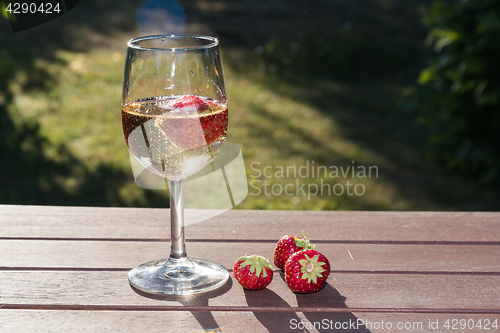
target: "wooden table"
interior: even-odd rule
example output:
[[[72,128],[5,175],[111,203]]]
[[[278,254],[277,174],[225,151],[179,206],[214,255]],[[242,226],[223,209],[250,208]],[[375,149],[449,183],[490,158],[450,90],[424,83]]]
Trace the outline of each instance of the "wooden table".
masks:
[[[219,332],[499,332],[500,326],[500,213],[398,212],[315,212],[293,211],[229,211],[210,220],[186,227],[188,256],[214,260],[230,270],[239,256],[254,253],[271,258],[277,239],[286,234],[299,234],[302,230],[331,261],[332,270],[326,286],[317,293],[304,295],[291,293],[278,271],[269,287],[260,291],[244,291],[233,278],[220,290],[205,295],[189,297],[149,298],[135,292],[128,284],[127,271],[138,264],[166,256],[169,250],[168,210],[161,209],[19,206],[3,205],[0,210],[0,332]],[[461,318],[468,326],[475,325],[470,329],[460,329]]]

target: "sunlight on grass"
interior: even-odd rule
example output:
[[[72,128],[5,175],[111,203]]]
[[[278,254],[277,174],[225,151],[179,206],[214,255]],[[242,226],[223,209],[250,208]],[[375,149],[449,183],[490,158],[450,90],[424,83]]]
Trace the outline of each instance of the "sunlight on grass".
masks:
[[[225,71],[230,113],[227,140],[240,146],[244,155],[249,183],[249,196],[237,207],[244,209],[351,210],[395,210],[440,209],[439,205],[418,199],[418,192],[414,197],[412,188],[403,188],[390,179],[391,175],[403,172],[400,165],[414,165],[416,156],[411,154],[403,159],[394,160],[369,145],[364,145],[371,135],[392,150],[400,149],[396,143],[382,141],[380,131],[384,121],[369,115],[364,120],[354,118],[364,113],[353,113],[352,108],[372,108],[369,94],[365,101],[351,98],[352,88],[348,83],[315,80],[307,98],[299,98],[303,93],[303,87],[276,78],[266,73],[265,68],[257,68],[246,76],[227,65]],[[60,157],[57,146],[63,145],[91,172],[104,165],[129,174],[131,178],[114,190],[121,201],[131,205],[150,206],[143,192],[133,181],[128,152],[122,133],[120,108],[124,55],[105,49],[94,49],[87,54],[64,51],[58,52],[56,61],[37,61],[36,66],[43,68],[56,79],[50,86],[48,93],[34,89],[22,92],[23,73],[19,73],[11,85],[11,89],[17,89],[14,101],[10,109],[14,119],[39,122],[41,135],[49,141],[45,154],[56,162]],[[78,169],[73,175],[57,177],[56,182],[71,195],[82,185]],[[365,133],[368,139],[357,140],[352,137],[352,133]],[[376,171],[370,176],[360,172],[371,167]],[[349,104],[341,103],[340,95],[350,99]],[[166,203],[167,193],[156,192]]]
[[[186,11],[186,33],[219,37],[228,93],[229,109],[228,141],[241,146],[249,183],[249,196],[237,207],[246,209],[379,210],[499,210],[499,189],[479,182],[466,174],[451,171],[428,159],[425,132],[415,124],[415,115],[404,112],[403,90],[415,84],[425,56],[424,41],[426,32],[417,9],[421,1],[362,1],[352,6],[348,1],[300,4],[277,0],[261,5],[256,2],[204,1],[181,5]],[[1,34],[6,46],[0,50],[0,107],[1,147],[4,152],[0,167],[5,179],[0,197],[3,203],[24,204],[112,206],[166,207],[168,203],[167,191],[142,190],[134,182],[121,124],[121,89],[127,39],[140,35],[135,22],[137,2],[83,2],[71,19],[59,19],[22,34]]]
[[[64,143],[91,168],[101,162],[110,163],[119,168],[124,168],[123,160],[127,160],[128,156],[121,131],[121,118],[120,113],[123,60],[103,50],[96,50],[88,54],[65,52],[59,52],[58,57],[62,62],[58,64],[42,64],[58,77],[58,84],[52,88],[48,94],[34,92],[27,94],[18,95],[12,111],[18,113],[25,119],[35,118],[41,125],[41,132],[51,143]]]
[[[370,162],[373,156],[362,149],[358,144],[343,137],[341,128],[334,118],[325,116],[321,111],[307,104],[296,101],[272,91],[258,82],[264,80],[266,74],[262,73],[256,80],[250,80],[233,72],[227,66],[226,71],[230,111],[228,141],[239,144],[242,148],[246,162],[249,179],[254,186],[249,196],[238,208],[277,209],[343,209],[384,208],[394,206],[394,194],[376,179],[353,179],[349,176],[337,179],[323,179],[316,176],[305,179],[285,178],[271,178],[268,185],[276,191],[266,195],[263,187],[261,195],[256,195],[255,185],[268,180],[263,176],[256,178],[256,171],[248,168],[252,163],[257,162],[260,168],[271,167],[303,166],[307,161],[328,167],[335,165],[349,166],[354,159],[357,164]],[[120,112],[123,57],[119,54],[97,48],[88,54],[67,52],[58,52],[59,63],[38,63],[58,79],[48,94],[34,91],[17,94],[11,111],[26,119],[36,119],[41,127],[41,134],[56,146],[62,143],[91,170],[101,163],[107,163],[120,170],[130,170],[127,150],[122,134]],[[280,193],[276,190],[299,180],[302,185],[327,183],[331,186],[350,180],[354,186],[359,183],[364,185],[366,193],[362,196],[316,194],[304,195],[302,190],[292,196]],[[123,197],[132,196],[136,198],[141,194],[132,181],[116,191]],[[62,177],[60,184],[70,192],[78,185],[78,179]],[[46,153],[57,159],[57,154],[49,149]],[[404,204],[397,204],[396,207],[405,208]],[[332,104],[332,108],[340,107]]]
[[[298,102],[273,91],[255,81],[251,81],[227,70],[231,116],[228,133],[228,140],[240,144],[246,160],[247,170],[251,187],[249,197],[241,204],[241,208],[262,209],[306,209],[310,210],[335,209],[387,209],[391,207],[398,209],[410,209],[415,205],[410,201],[402,200],[395,187],[374,176],[370,178],[358,178],[350,172],[346,175],[330,177],[330,170],[335,167],[352,168],[354,164],[359,167],[376,166],[381,169],[390,164],[386,159],[343,136],[342,128],[335,120],[335,116],[331,117],[326,116],[323,111],[304,103]],[[306,179],[298,175],[286,174],[282,178],[279,172],[279,168],[287,169],[288,167],[298,169],[309,165],[309,174]],[[339,196],[341,185],[346,189],[347,181],[354,187],[360,183],[358,195],[345,193]],[[329,169],[326,177],[313,176],[312,171],[319,166]],[[330,108],[334,111],[341,108],[333,99]],[[282,194],[286,185],[291,192],[295,189],[295,195]],[[267,167],[269,171],[266,178],[262,170]],[[296,191],[302,184],[306,184],[304,190]],[[321,192],[321,184],[329,184],[324,186],[323,196]],[[334,194],[332,187],[337,184],[337,190]],[[331,87],[338,91],[339,86]],[[250,167],[253,162],[255,167]]]

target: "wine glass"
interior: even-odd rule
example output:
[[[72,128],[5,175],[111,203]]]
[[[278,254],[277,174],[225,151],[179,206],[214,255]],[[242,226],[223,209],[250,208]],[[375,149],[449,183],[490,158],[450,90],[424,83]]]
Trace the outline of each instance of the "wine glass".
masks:
[[[123,84],[122,107],[122,122],[124,134],[130,153],[139,163],[152,172],[163,177],[170,188],[171,240],[170,258],[152,261],[141,265],[131,270],[128,275],[130,284],[135,288],[146,293],[164,295],[186,295],[206,292],[220,287],[227,281],[229,274],[223,266],[206,260],[188,258],[185,248],[182,181],[210,164],[221,150],[226,137],[228,114],[225,84],[218,40],[214,37],[187,35],[156,35],[131,39],[128,43]]]

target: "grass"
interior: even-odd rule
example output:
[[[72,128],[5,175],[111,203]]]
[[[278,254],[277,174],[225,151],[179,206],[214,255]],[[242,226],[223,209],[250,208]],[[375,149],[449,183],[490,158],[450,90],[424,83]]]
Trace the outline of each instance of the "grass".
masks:
[[[355,6],[350,2],[314,2],[303,9],[312,13],[303,17],[295,2],[270,1],[263,7],[253,7],[252,2],[199,1],[181,3],[187,14],[187,32],[213,34],[221,39],[230,112],[228,140],[242,147],[249,183],[249,196],[237,207],[245,209],[370,210],[499,210],[500,190],[480,183],[466,175],[453,174],[426,158],[424,135],[411,116],[403,113],[399,102],[403,90],[415,81],[424,55],[422,44],[426,34],[419,25],[416,1],[365,1]],[[104,18],[112,2],[88,2],[87,6],[81,5],[80,21],[67,19],[43,29],[65,28],[70,36],[84,35],[69,42],[55,38],[43,54],[38,54],[34,47],[22,57],[15,56],[15,46],[9,47],[3,55],[4,90],[2,94],[4,136],[18,139],[1,144],[6,152],[2,167],[5,187],[0,191],[0,201],[4,203],[159,207],[168,205],[166,193],[141,189],[134,184],[121,127],[120,110],[125,41],[140,32],[126,27],[123,22],[130,19],[136,6],[131,2],[121,2],[121,14],[109,18],[119,30],[94,17],[91,22],[83,15],[97,9]],[[279,170],[304,170],[309,165],[308,178],[283,174]],[[36,31],[9,37],[20,44],[33,37]],[[360,171],[377,168],[370,178]],[[324,171],[312,176],[313,164]],[[276,195],[287,186],[290,194]],[[323,186],[323,195],[311,195]]]

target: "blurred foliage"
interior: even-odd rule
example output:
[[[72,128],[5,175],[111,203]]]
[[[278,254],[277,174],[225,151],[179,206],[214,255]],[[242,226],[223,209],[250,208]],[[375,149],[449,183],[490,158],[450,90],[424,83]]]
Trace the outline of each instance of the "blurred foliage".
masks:
[[[431,156],[437,160],[444,161],[449,169],[456,169],[477,174],[487,183],[500,183],[500,146],[497,141],[500,127],[500,7],[497,0],[436,0],[425,13],[424,23],[430,28],[428,40],[434,51],[427,68],[422,71],[418,80],[419,85],[410,91],[410,102],[407,106],[409,110],[418,111],[421,123],[429,129],[429,141],[431,148]]]
[[[279,70],[280,74],[288,72],[295,76],[299,74],[304,75],[313,75],[317,77],[333,77],[341,79],[356,78],[377,75],[384,73],[392,73],[404,67],[412,59],[408,59],[416,54],[415,48],[409,52],[405,52],[394,40],[356,29],[351,21],[345,21],[340,28],[325,33],[314,31],[299,34],[294,38],[280,38],[275,36],[268,41],[264,47],[257,47],[255,52],[262,55],[268,64],[268,71],[272,73]]]
[[[15,204],[77,205],[104,206],[147,205],[161,207],[168,205],[163,197],[152,191],[138,190],[134,183],[130,183],[130,170],[118,168],[110,159],[95,159],[81,154],[87,151],[81,145],[75,150],[74,145],[77,141],[73,133],[79,131],[80,138],[88,141],[89,127],[96,128],[98,132],[106,133],[107,128],[102,129],[88,120],[84,126],[85,117],[95,119],[100,110],[92,104],[94,100],[87,97],[94,92],[82,89],[78,84],[87,87],[93,82],[94,90],[103,90],[104,97],[95,102],[112,111],[105,101],[110,100],[110,89],[102,86],[108,84],[105,78],[89,76],[84,83],[76,79],[90,75],[86,73],[74,74],[83,69],[79,55],[75,53],[56,51],[56,47],[43,47],[39,45],[58,45],[57,40],[53,39],[48,42],[42,38],[26,44],[22,38],[12,38],[10,32],[0,36],[1,47],[0,52],[0,149],[2,156],[0,163],[0,203]],[[97,73],[108,73],[99,63],[92,63]],[[111,85],[120,87],[121,73],[117,73]],[[111,55],[107,58],[99,55],[97,56],[108,64],[116,64]],[[87,106],[86,110],[81,110],[81,105],[75,102],[83,92],[83,103]],[[109,152],[95,149],[91,152],[96,156],[109,154]],[[9,25],[3,24],[0,28],[10,29]],[[63,90],[70,88],[71,92]]]
[[[95,170],[91,170],[62,143],[54,143],[43,133],[41,124],[37,121],[37,117],[27,119],[14,115],[10,111],[15,100],[23,93],[49,90],[55,86],[56,80],[41,66],[36,65],[37,52],[29,48],[19,46],[13,50],[0,50],[0,148],[2,152],[2,159],[0,165],[0,180],[2,187],[0,194],[0,202],[6,203],[74,205],[77,201],[80,205],[98,206],[111,204],[124,205],[124,200],[115,190],[123,181],[127,174],[116,170],[111,166],[103,163],[97,166]]]
[[[430,0],[367,0],[351,1],[310,0],[271,0],[264,3],[252,1],[179,0],[187,16],[186,33],[215,35],[220,39],[230,108],[228,140],[241,146],[250,182],[264,191],[264,182],[276,188],[296,182],[316,186],[352,183],[366,185],[366,194],[362,196],[343,194],[293,195],[257,195],[254,187],[249,187],[249,196],[237,207],[242,209],[349,210],[499,210],[500,189],[473,180],[466,176],[448,172],[440,165],[425,160],[423,128],[411,128],[415,114],[403,114],[394,102],[418,75],[426,32],[416,6]],[[140,34],[135,21],[139,2],[131,0],[86,0],[67,15],[23,32],[12,33],[8,20],[0,16],[0,182],[0,203],[23,204],[162,207],[168,206],[167,191],[143,190],[134,183],[121,126],[120,101],[126,41]],[[360,178],[348,175],[337,178],[314,175],[306,179],[257,176],[258,172],[249,167],[254,162],[260,163],[258,168],[285,166],[302,166],[314,162],[316,166],[377,166],[381,174],[372,178]]]
[[[2,16],[7,19],[8,19],[8,16],[5,5],[3,2],[1,4]]]

